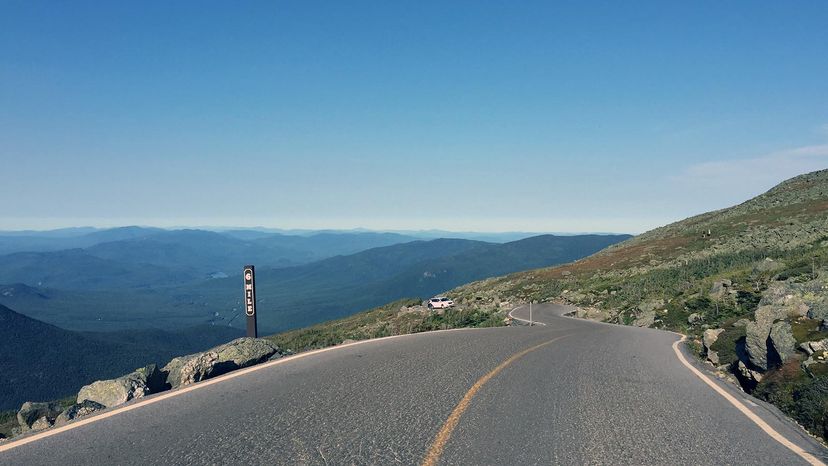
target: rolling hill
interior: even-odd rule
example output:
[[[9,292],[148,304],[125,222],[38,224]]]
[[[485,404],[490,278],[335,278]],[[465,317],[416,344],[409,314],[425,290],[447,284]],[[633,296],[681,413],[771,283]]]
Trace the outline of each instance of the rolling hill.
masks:
[[[624,235],[551,236],[546,235],[510,243],[498,244],[458,239],[444,239],[411,242],[376,248],[345,256],[337,256],[300,266],[277,268],[263,267],[256,261],[261,329],[267,331],[299,327],[342,316],[407,296],[426,297],[474,279],[563,262],[586,255],[628,237]],[[35,287],[29,292],[0,295],[0,302],[32,317],[72,330],[112,330],[132,328],[177,328],[206,323],[242,325],[238,277],[228,277],[176,286],[133,288],[71,290],[58,288]],[[12,291],[20,285],[5,285]]]

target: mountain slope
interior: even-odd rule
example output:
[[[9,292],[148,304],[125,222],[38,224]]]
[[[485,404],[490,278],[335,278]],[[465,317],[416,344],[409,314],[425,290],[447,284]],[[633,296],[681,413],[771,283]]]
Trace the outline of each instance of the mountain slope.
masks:
[[[174,356],[194,352],[240,336],[240,330],[222,327],[188,329],[176,332],[147,331],[135,333],[82,333],[68,331],[25,316],[0,304],[0,354],[2,358],[2,369],[0,373],[0,410],[16,408],[25,401],[48,400],[72,395],[83,385],[99,379],[115,377],[149,363],[164,363]]]
[[[624,235],[605,236],[595,235],[557,237],[550,234],[510,243],[498,244],[456,239],[420,241],[373,249],[349,256],[340,256],[304,266],[257,272],[257,291],[260,301],[260,324],[265,331],[293,328],[344,316],[394,300],[409,296],[427,297],[473,279],[478,279],[503,273],[562,262],[591,253],[628,237]],[[234,279],[212,282],[211,287],[202,286],[192,292],[211,302],[219,302],[227,296],[236,297],[238,284]],[[240,306],[235,300],[232,305]]]
[[[689,334],[699,354],[722,374],[740,384],[743,389],[776,405],[814,433],[828,438],[828,352],[828,283],[828,169],[789,179],[767,192],[736,206],[692,217],[643,234],[572,263],[469,284],[454,291],[461,304],[527,301],[563,301],[580,306],[579,316],[624,324],[667,329]]]

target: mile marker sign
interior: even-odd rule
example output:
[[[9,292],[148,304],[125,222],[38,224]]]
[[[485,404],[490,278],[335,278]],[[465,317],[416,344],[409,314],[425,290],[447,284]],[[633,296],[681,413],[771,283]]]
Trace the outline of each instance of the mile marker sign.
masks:
[[[255,273],[253,265],[246,265],[243,272],[244,286],[244,301],[245,313],[247,317],[247,336],[250,337],[257,338],[257,324],[256,307],[255,284]]]

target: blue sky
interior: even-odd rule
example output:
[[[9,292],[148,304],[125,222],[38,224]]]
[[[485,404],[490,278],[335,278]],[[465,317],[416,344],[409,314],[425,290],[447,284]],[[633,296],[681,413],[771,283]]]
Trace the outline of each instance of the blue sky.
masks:
[[[824,2],[270,2],[5,2],[0,3],[0,158],[5,176],[0,184],[0,229],[43,228],[77,225],[258,225],[287,228],[339,228],[638,232],[695,214],[740,202],[795,174],[828,167],[828,3]]]

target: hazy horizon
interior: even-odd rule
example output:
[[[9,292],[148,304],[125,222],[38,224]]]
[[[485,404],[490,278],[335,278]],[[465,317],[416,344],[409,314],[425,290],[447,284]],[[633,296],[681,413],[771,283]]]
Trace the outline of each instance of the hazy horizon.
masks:
[[[828,167],[828,27],[826,3],[735,5],[721,2],[608,4],[529,2],[502,4],[421,2],[416,5],[252,2],[241,4],[85,2],[1,2],[0,40],[9,45],[0,59],[0,162],[11,173],[0,186],[3,209],[0,229],[48,228],[72,225],[256,225],[314,229],[439,229],[469,231],[613,231],[638,233],[697,214],[738,204],[795,175]]]

